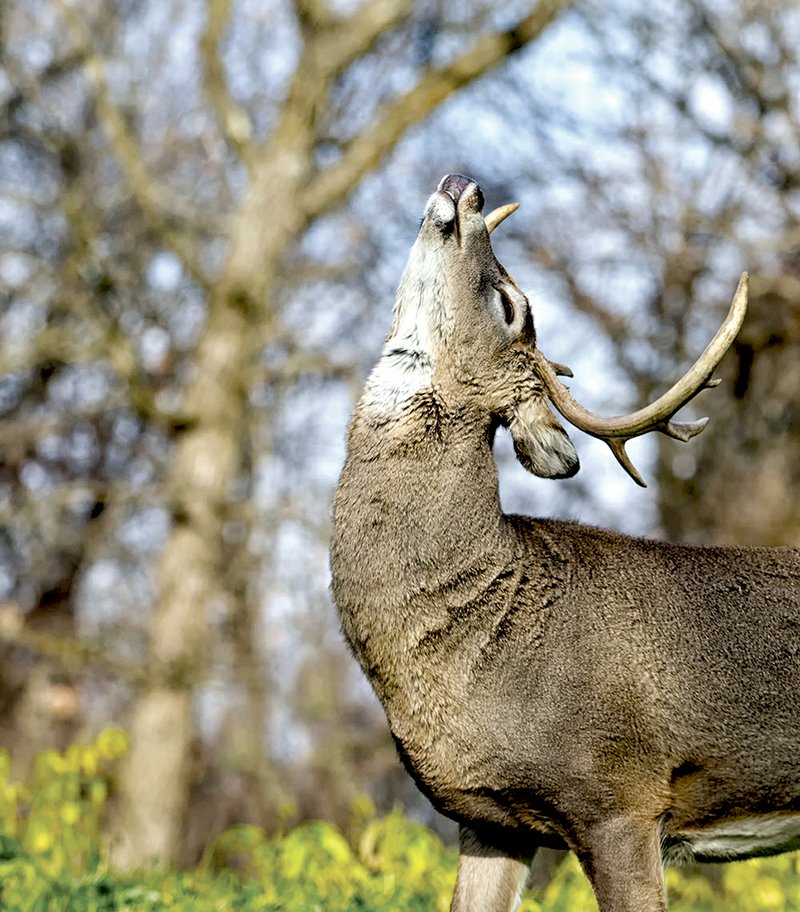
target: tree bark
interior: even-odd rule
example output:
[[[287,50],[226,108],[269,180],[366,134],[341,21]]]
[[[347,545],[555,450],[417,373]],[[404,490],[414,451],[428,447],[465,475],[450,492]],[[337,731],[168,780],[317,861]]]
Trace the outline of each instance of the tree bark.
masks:
[[[223,527],[230,490],[240,466],[240,447],[246,403],[241,367],[250,360],[252,329],[242,309],[223,295],[213,300],[207,327],[197,353],[195,379],[186,398],[188,425],[176,443],[170,496],[172,501],[172,529],[161,556],[156,581],[158,596],[150,629],[149,681],[136,705],[131,722],[131,748],[121,774],[121,825],[113,846],[113,862],[124,870],[174,858],[180,841],[189,785],[194,691],[204,675],[208,645],[206,610],[210,599],[218,590]]]

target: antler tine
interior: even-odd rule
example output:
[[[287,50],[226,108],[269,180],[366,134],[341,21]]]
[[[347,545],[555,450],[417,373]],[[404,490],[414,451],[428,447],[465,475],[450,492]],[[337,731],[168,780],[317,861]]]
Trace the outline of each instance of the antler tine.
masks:
[[[484,220],[489,234],[503,221],[517,210],[520,204],[515,202],[503,205],[495,209],[486,216]]]
[[[625,451],[626,442],[651,431],[657,431],[685,442],[701,432],[708,422],[707,417],[691,422],[675,422],[671,417],[702,390],[716,387],[720,381],[711,379],[711,375],[739,332],[747,310],[749,278],[747,272],[742,274],[725,320],[703,353],[681,379],[653,403],[631,414],[609,418],[598,416],[576,402],[558,378],[552,364],[537,348],[534,353],[538,371],[552,403],[565,419],[577,428],[606,442],[621,465],[638,485],[647,486]]]

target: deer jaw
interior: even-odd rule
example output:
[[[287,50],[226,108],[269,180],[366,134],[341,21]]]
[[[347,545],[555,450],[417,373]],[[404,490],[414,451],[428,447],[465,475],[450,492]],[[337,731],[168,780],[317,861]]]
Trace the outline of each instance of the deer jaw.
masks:
[[[453,199],[438,190],[430,198],[426,206],[425,215],[398,288],[393,314],[393,322],[380,359],[368,378],[362,400],[365,412],[381,417],[398,416],[416,393],[431,386],[435,352],[440,348],[445,337],[448,319],[446,274],[443,268],[443,245],[438,226],[453,220],[455,212]]]

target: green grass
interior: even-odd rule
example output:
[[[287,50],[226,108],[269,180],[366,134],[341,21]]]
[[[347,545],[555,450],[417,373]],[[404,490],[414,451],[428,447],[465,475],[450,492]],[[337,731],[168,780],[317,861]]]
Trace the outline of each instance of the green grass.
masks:
[[[185,912],[227,912],[232,909],[272,912],[447,912],[455,878],[456,853],[428,830],[397,813],[378,818],[365,798],[357,806],[346,835],[328,822],[310,822],[271,838],[254,826],[238,826],[227,831],[208,850],[201,864],[193,871],[166,870],[133,876],[119,876],[108,869],[103,846],[103,821],[115,767],[127,748],[125,733],[110,728],[89,745],[74,746],[62,754],[49,750],[39,756],[31,782],[15,783],[10,780],[8,756],[0,753],[0,909],[24,912],[90,912],[178,910]],[[668,872],[671,912],[800,912],[800,855],[785,855],[777,858],[728,865],[720,869],[713,882],[692,870],[676,869]],[[587,882],[572,857],[559,870],[538,901],[529,895],[523,902],[522,912],[576,912],[596,909]]]

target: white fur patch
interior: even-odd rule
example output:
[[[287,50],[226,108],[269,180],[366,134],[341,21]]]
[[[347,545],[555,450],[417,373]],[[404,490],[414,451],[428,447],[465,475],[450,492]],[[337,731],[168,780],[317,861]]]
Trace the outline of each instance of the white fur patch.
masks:
[[[394,306],[392,329],[384,353],[391,346],[425,352],[430,359],[443,338],[447,316],[446,298],[447,294],[442,248],[418,238],[412,247],[407,264],[399,285]]]
[[[727,821],[701,830],[691,830],[676,834],[675,843],[666,847],[665,861],[676,863],[697,857],[730,860],[771,854],[800,847],[800,814],[775,814]]]
[[[398,348],[393,344],[387,343],[383,354],[368,377],[361,403],[374,413],[385,415],[399,412],[416,393],[431,384],[432,366],[430,359],[425,352]]]
[[[430,385],[435,352],[443,340],[447,316],[446,309],[446,284],[440,251],[418,239],[413,246],[396,296],[392,327],[381,357],[369,376],[361,403],[369,410],[384,415],[398,412],[420,390]]]

